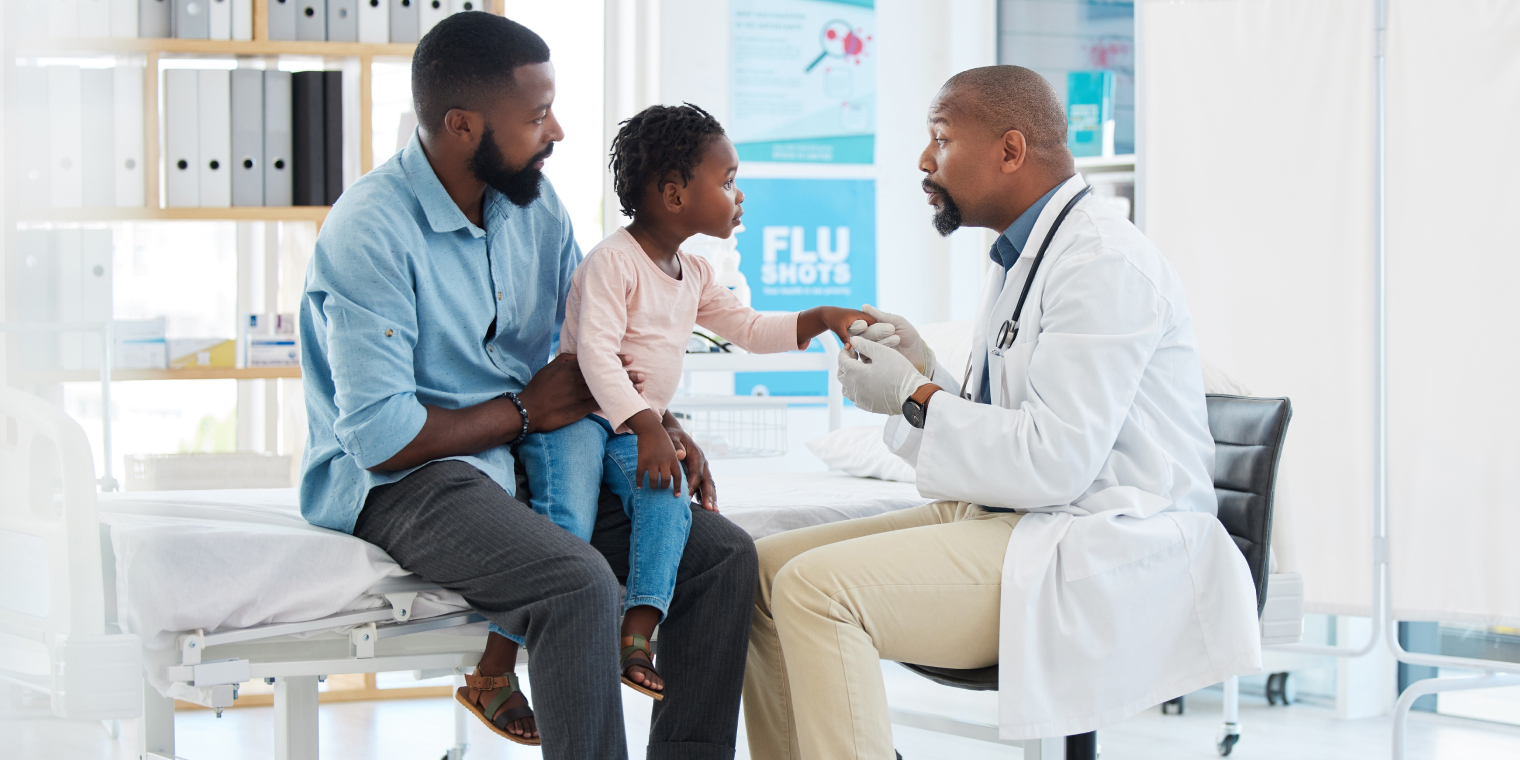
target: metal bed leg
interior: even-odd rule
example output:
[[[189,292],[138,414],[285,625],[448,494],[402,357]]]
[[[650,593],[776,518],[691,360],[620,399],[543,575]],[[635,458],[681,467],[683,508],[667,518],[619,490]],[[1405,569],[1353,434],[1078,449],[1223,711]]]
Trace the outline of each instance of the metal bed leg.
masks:
[[[144,679],[142,684],[143,692],[143,715],[135,720],[139,755],[144,760],[175,760],[174,699],[159,694],[155,688]]]
[[[318,760],[318,699],[319,689],[317,676],[295,676],[276,678],[274,697],[275,721],[274,760]]]
[[[1240,739],[1240,733],[1238,721],[1239,707],[1239,677],[1231,677],[1223,683],[1224,702],[1223,709],[1224,722],[1216,741],[1216,748],[1220,756],[1225,757],[1229,756]]]
[[[443,760],[462,760],[468,750],[468,720],[470,716],[464,706],[455,699],[453,708],[454,726],[454,745],[448,749]],[[456,689],[465,685],[465,681],[463,675],[455,675],[453,681]]]

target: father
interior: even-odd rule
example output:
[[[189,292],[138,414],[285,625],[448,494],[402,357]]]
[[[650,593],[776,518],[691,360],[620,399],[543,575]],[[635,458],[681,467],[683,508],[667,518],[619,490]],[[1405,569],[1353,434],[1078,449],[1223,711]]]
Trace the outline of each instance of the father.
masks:
[[[630,528],[617,499],[606,496],[589,546],[513,498],[518,486],[511,444],[526,432],[552,430],[580,419],[596,408],[573,355],[550,359],[561,326],[572,273],[581,258],[566,210],[539,171],[563,134],[553,112],[554,72],[541,37],[503,17],[470,11],[441,21],[416,47],[411,82],[419,129],[401,153],[354,183],[332,208],[318,238],[301,309],[304,387],[310,434],[301,483],[302,514],[313,524],[353,534],[382,548],[406,570],[456,592],[505,632],[526,640],[537,718],[522,718],[520,694],[493,711],[498,727],[525,741],[542,737],[545,758],[626,758],[618,663],[619,577],[626,577]],[[714,512],[695,510],[670,612],[661,626],[659,660],[667,697],[653,707],[648,758],[732,758],[756,561],[750,537]],[[691,484],[713,507],[711,480],[701,453],[669,416],[665,424],[684,458]],[[512,669],[516,647],[493,633],[476,674],[495,677]],[[483,687],[471,692],[485,709],[497,691]]]

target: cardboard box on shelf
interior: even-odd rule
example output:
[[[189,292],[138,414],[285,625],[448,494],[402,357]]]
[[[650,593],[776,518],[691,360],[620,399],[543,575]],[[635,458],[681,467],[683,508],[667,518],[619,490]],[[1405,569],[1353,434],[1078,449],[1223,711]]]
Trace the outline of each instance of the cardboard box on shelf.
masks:
[[[170,369],[196,368],[233,368],[236,364],[236,341],[232,339],[214,338],[188,338],[167,340]]]

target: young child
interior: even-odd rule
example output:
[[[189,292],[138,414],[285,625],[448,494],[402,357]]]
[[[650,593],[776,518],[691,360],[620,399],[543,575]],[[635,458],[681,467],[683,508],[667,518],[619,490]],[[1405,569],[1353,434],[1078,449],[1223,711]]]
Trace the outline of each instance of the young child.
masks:
[[[666,411],[680,380],[683,356],[695,323],[754,353],[772,353],[805,348],[814,337],[830,329],[847,345],[850,324],[875,321],[861,311],[821,306],[797,314],[763,315],[745,306],[717,280],[708,261],[682,252],[679,245],[697,233],[728,239],[739,224],[744,196],[734,184],[739,157],[716,118],[690,104],[677,107],[653,106],[624,122],[612,145],[611,165],[623,212],[634,220],[595,247],[574,272],[559,351],[575,354],[600,411],[576,423],[550,432],[530,434],[517,451],[528,475],[532,508],[584,540],[590,539],[603,483],[620,497],[632,526],[620,659],[623,683],[655,699],[663,699],[664,682],[654,668],[647,640],[668,609],[691,520],[691,497],[715,511],[710,483],[693,495],[684,483],[680,459],[668,428],[678,425]],[[643,373],[642,391],[629,380],[630,372]]]

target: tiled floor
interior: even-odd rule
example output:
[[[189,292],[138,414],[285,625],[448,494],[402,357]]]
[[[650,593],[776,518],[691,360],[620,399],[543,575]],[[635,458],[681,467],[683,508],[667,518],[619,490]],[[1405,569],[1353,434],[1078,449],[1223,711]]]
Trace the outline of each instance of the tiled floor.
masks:
[[[324,705],[320,712],[321,753],[324,760],[435,760],[452,743],[453,703],[445,698]],[[1304,704],[1276,708],[1248,695],[1242,697],[1241,720],[1245,735],[1232,756],[1244,760],[1382,759],[1390,757],[1390,719],[1382,718],[1345,722],[1335,720],[1331,709]],[[1213,741],[1220,724],[1218,691],[1204,691],[1189,697],[1185,716],[1163,716],[1153,709],[1099,733],[1103,760],[1202,760],[1216,757]],[[130,723],[122,726],[122,737],[113,741],[99,723],[73,723],[11,711],[0,714],[0,757],[18,760],[136,760]],[[272,756],[272,709],[245,708],[227,711],[219,721],[208,711],[183,712],[178,718],[177,754],[189,760],[261,760]],[[1520,758],[1520,728],[1441,716],[1415,715],[1410,726],[1411,760],[1479,760]],[[995,695],[942,688],[889,665],[884,671],[894,706],[990,721],[995,718]],[[897,728],[894,741],[906,759],[1004,760],[1020,757],[1016,749],[911,729]],[[471,720],[469,760],[515,760],[540,756],[537,751],[508,744]],[[624,698],[631,757],[641,757],[651,701],[626,689]],[[741,739],[738,758],[749,758]]]

